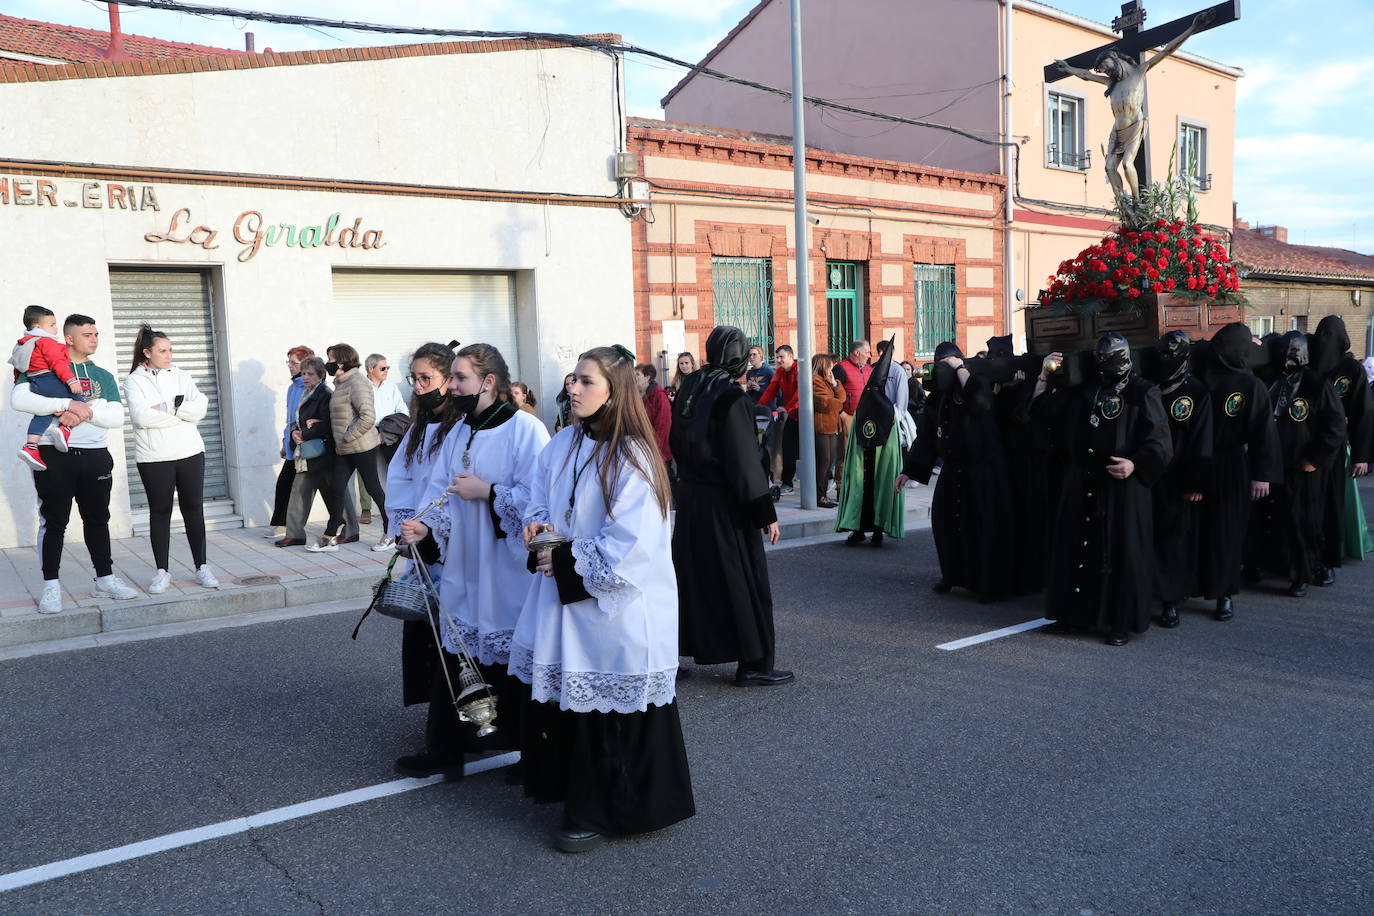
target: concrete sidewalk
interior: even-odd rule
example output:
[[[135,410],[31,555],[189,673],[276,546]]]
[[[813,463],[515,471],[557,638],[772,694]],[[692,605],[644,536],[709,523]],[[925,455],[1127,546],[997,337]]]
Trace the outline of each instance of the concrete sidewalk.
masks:
[[[206,590],[194,583],[194,571],[183,533],[174,529],[171,543],[172,588],[157,597],[144,592],[154,573],[148,539],[144,536],[113,541],[115,573],[142,594],[136,599],[120,601],[93,596],[94,576],[83,542],[69,534],[61,567],[65,606],[60,614],[37,614],[42,578],[36,548],[0,549],[0,647],[49,641],[112,631],[211,618],[345,599],[357,598],[361,609],[370,597],[372,585],[381,577],[392,553],[374,553],[368,548],[382,535],[379,523],[362,527],[360,542],[341,546],[337,553],[312,554],[302,547],[275,548],[266,528],[214,530],[208,532],[208,562],[222,584],[219,590]],[[782,539],[794,539],[834,533],[835,510],[802,510],[797,492],[783,496],[777,507]],[[932,488],[911,486],[906,495],[906,519],[908,528],[928,519]]]

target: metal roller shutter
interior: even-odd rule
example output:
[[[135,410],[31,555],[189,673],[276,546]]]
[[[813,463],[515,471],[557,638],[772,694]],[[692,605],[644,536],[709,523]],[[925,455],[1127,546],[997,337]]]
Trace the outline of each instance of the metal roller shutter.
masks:
[[[464,344],[483,342],[498,347],[507,362],[514,380],[519,378],[515,313],[514,277],[511,273],[473,272],[377,271],[336,270],[333,275],[334,312],[330,317],[329,344],[344,342],[358,350],[361,360],[375,352],[385,356],[393,367],[392,377],[405,391],[411,353],[427,340],[446,343],[455,338]]]
[[[140,324],[146,323],[167,335],[173,346],[174,364],[190,373],[209,401],[209,410],[197,427],[206,445],[206,473],[204,493],[205,500],[228,500],[229,494],[223,433],[213,316],[208,273],[201,271],[120,269],[110,270],[117,366],[111,368],[122,382],[132,358],[133,343]],[[126,424],[124,431],[132,509],[146,509],[148,502],[136,469],[132,427]]]

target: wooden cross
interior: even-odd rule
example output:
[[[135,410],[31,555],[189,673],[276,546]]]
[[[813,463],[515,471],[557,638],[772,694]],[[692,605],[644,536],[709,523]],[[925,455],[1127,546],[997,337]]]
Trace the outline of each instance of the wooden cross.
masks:
[[[1143,4],[1137,0],[1131,0],[1121,6],[1121,15],[1113,21],[1112,28],[1122,36],[1117,40],[1067,58],[1066,62],[1074,67],[1090,71],[1103,53],[1112,50],[1138,64],[1142,63],[1146,52],[1163,46],[1185,34],[1193,25],[1197,14],[1177,19],[1169,23],[1142,31],[1146,16]],[[1239,0],[1227,0],[1201,12],[1212,14],[1211,22],[1195,30],[1203,31],[1238,20],[1240,16]],[[1135,158],[1136,169],[1142,186],[1149,183],[1147,153],[1148,143],[1142,142]],[[1070,75],[1053,63],[1044,68],[1044,80],[1048,85]]]

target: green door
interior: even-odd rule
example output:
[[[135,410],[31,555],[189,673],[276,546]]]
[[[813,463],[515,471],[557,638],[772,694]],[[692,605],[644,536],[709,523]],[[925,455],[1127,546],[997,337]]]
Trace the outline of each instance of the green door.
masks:
[[[712,256],[712,289],[715,324],[734,326],[743,331],[751,344],[759,346],[763,351],[766,361],[771,361],[774,345],[774,322],[771,259]]]
[[[826,261],[828,342],[829,351],[842,357],[848,354],[851,343],[855,340],[865,338],[863,317],[862,264],[850,261]]]
[[[915,358],[932,356],[936,347],[941,341],[954,341],[956,328],[956,293],[955,270],[954,265],[914,264],[913,268],[915,309],[914,322],[915,333],[913,351]]]

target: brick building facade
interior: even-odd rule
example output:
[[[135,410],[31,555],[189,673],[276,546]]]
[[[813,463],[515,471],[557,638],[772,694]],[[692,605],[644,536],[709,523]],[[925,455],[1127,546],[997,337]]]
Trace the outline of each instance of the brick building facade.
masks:
[[[816,352],[843,352],[851,339],[896,336],[899,358],[927,358],[940,340],[952,338],[971,353],[983,348],[987,337],[1004,333],[1008,322],[1002,294],[1002,210],[1005,185],[1003,178],[807,149],[809,242]],[[685,349],[701,357],[706,336],[716,324],[737,324],[767,350],[784,343],[798,345],[797,288],[793,234],[792,146],[786,137],[631,118],[626,147],[639,156],[640,176],[648,183],[652,217],[633,224],[636,348],[643,354]]]

